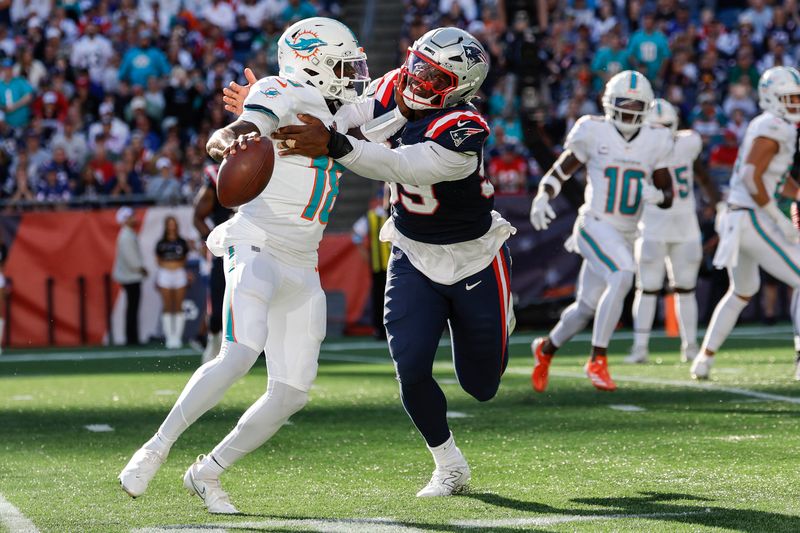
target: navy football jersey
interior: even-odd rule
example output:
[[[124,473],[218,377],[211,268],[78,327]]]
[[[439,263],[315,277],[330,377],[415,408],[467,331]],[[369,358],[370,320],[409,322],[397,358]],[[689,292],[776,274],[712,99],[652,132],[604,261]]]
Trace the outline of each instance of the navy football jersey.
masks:
[[[189,252],[189,248],[187,243],[184,239],[179,237],[175,240],[171,240],[163,239],[158,242],[156,248],[156,255],[160,260],[167,261],[173,261],[184,260]]]
[[[407,123],[394,140],[394,144],[409,145],[431,141],[453,152],[477,154],[476,166],[473,172],[461,180],[440,182],[431,186],[392,184],[392,216],[396,229],[410,239],[429,244],[452,244],[476,239],[484,235],[491,227],[494,189],[483,173],[483,148],[490,131],[488,124],[474,106],[468,104],[457,107],[441,110],[422,119]]]

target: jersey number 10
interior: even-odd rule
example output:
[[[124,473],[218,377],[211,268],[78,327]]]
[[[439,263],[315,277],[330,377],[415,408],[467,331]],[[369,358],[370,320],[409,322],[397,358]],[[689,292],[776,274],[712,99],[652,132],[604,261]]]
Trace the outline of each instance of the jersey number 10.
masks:
[[[635,169],[625,169],[622,173],[621,184],[619,177],[619,167],[607,167],[604,172],[604,177],[609,180],[606,206],[605,213],[614,213],[618,211],[621,214],[630,216],[635,215],[638,211],[641,200],[642,190],[642,181],[646,175],[643,171]],[[617,207],[617,197],[619,196],[619,201]],[[635,192],[630,189],[635,187]],[[620,191],[618,196],[617,192],[618,188]]]

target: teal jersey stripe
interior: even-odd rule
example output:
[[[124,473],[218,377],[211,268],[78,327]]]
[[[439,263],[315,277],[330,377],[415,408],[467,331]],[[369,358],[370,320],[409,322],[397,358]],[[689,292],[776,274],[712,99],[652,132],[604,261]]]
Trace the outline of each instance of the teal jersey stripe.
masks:
[[[603,253],[595,241],[581,228],[579,231],[580,234],[587,242],[594,251],[600,260],[613,272],[619,271],[616,265],[608,256]]]
[[[758,222],[755,212],[750,209],[749,213],[753,226],[759,234],[769,246],[773,248],[789,267],[800,277],[800,269],[778,245],[767,235]]]
[[[243,106],[245,109],[253,111],[260,112],[269,116],[279,121],[279,120],[276,114],[268,108],[264,106],[256,104],[247,104]]]

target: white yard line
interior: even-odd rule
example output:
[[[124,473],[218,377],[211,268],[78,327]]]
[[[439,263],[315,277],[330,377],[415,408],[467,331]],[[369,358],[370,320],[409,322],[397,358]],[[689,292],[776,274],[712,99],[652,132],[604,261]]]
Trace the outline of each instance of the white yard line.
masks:
[[[280,528],[295,528],[305,531],[312,531],[320,533],[349,533],[355,531],[368,531],[372,533],[421,533],[422,530],[399,521],[388,519],[275,519],[275,520],[214,523],[199,525],[174,525],[133,529],[130,533],[165,533],[177,531],[184,533],[227,533],[229,529],[235,531],[245,529],[268,530]],[[549,526],[566,523],[620,520],[625,519],[655,519],[708,514],[707,510],[642,514],[576,515],[558,515],[523,518],[496,519],[492,520],[478,519],[451,521],[448,525],[468,530],[472,529],[483,530],[491,528],[524,528]]]
[[[0,494],[0,524],[6,527],[10,533],[39,533],[38,528],[13,505]]]
[[[626,382],[652,384],[656,385],[680,387],[693,388],[719,392],[723,392],[764,400],[784,402],[794,404],[800,404],[800,397],[792,397],[757,391],[735,387],[721,386],[712,383],[686,380],[651,378],[652,377],[622,376],[614,375],[613,378],[616,382]],[[570,378],[586,378],[585,374],[580,372],[550,371],[551,376]],[[508,368],[507,373],[529,375],[531,371],[523,368]]]

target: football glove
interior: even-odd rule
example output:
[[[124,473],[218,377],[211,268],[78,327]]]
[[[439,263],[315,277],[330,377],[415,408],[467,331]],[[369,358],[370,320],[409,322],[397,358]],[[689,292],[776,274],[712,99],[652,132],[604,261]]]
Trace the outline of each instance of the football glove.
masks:
[[[543,191],[539,191],[533,201],[530,214],[530,219],[531,223],[536,230],[539,231],[547,229],[551,221],[556,218],[556,213],[550,205],[549,202],[549,195]]]
[[[649,204],[657,205],[663,203],[665,198],[663,191],[662,191],[653,185],[648,183],[644,183],[642,187],[642,200]]]

